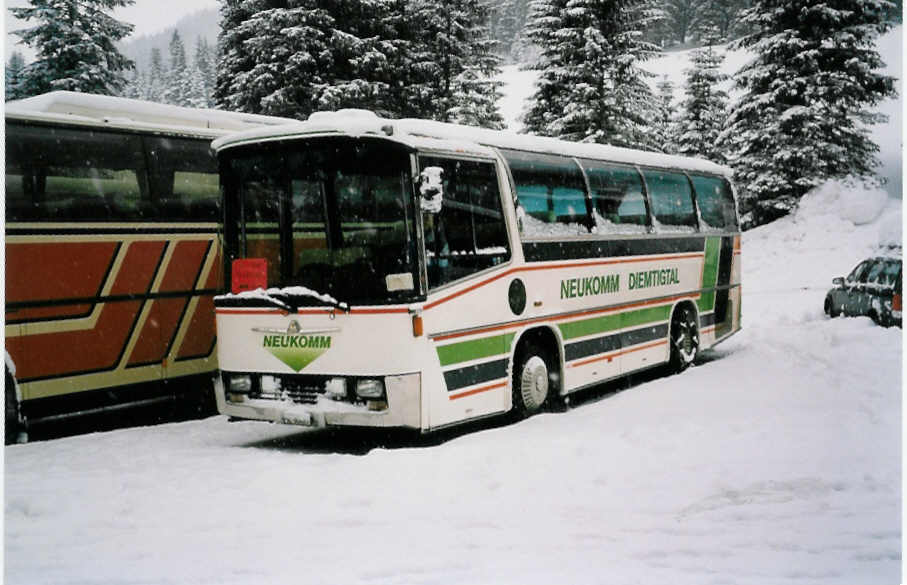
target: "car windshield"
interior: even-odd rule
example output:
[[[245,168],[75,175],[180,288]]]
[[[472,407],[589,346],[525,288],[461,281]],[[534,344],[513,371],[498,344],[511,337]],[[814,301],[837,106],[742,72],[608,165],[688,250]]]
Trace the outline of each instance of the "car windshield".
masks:
[[[228,247],[234,247],[238,257],[267,259],[268,286],[278,288],[303,287],[348,303],[380,303],[408,301],[419,294],[410,158],[405,148],[395,143],[374,139],[322,138],[290,141],[228,150],[224,153],[225,212]]]

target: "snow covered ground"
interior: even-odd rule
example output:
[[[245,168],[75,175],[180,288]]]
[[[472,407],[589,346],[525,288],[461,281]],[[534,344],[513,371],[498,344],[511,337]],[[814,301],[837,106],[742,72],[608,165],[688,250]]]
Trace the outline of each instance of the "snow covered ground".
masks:
[[[744,236],[745,330],[681,376],[648,379],[625,390],[595,392],[565,413],[544,414],[516,424],[486,424],[458,433],[420,439],[375,433],[325,433],[257,423],[228,423],[222,418],[108,432],[6,448],[5,556],[7,584],[484,583],[841,583],[899,583],[901,576],[901,330],[876,328],[868,319],[827,319],[821,304],[832,277],[843,274],[892,232],[901,204],[887,200],[850,202],[845,213],[828,212],[829,203],[846,195],[831,189],[816,195],[804,213],[748,233]]]
[[[887,584],[901,582],[901,390],[902,330],[877,328],[867,319],[827,319],[821,305],[833,277],[843,275],[881,243],[901,240],[901,201],[833,186],[808,196],[798,214],[744,234],[744,330],[681,376],[637,379],[629,388],[610,387],[582,397],[568,412],[543,414],[517,424],[488,423],[429,438],[359,432],[316,432],[261,423],[228,423],[222,418],[129,429],[7,447],[5,451],[5,583],[10,584],[471,584],[632,583]]]

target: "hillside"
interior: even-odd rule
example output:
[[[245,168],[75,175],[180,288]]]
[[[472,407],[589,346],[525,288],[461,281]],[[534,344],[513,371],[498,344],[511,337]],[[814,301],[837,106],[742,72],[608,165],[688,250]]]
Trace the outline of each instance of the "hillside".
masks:
[[[160,49],[165,62],[169,61],[168,47],[174,30],[177,30],[185,46],[187,59],[193,60],[197,38],[201,36],[207,40],[210,47],[215,47],[220,29],[219,23],[220,15],[218,9],[205,9],[193,13],[180,19],[176,24],[158,33],[139,37],[122,44],[120,48],[124,55],[135,61],[139,71],[147,71],[150,65],[151,48]]]

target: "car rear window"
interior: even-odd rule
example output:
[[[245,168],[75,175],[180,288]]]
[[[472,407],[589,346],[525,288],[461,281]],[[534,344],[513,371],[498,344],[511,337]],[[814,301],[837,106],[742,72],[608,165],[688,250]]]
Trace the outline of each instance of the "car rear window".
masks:
[[[876,272],[875,269],[870,273],[870,282],[877,282],[883,285],[890,286],[895,285],[899,277],[901,270],[901,262],[897,260],[884,260],[879,263],[880,269],[873,279],[873,273]]]

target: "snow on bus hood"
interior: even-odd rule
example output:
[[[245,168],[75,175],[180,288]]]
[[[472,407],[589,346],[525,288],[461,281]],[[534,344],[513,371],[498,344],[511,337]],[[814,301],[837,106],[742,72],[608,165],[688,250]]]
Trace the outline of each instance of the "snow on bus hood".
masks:
[[[289,310],[293,308],[276,297],[307,297],[314,298],[323,302],[326,304],[346,310],[350,306],[345,302],[341,302],[332,296],[327,294],[318,292],[303,286],[292,286],[290,287],[278,288],[274,287],[266,289],[258,288],[254,290],[237,293],[229,293],[222,295],[215,296],[215,301],[234,299],[258,299],[266,301],[277,306],[281,306]]]

